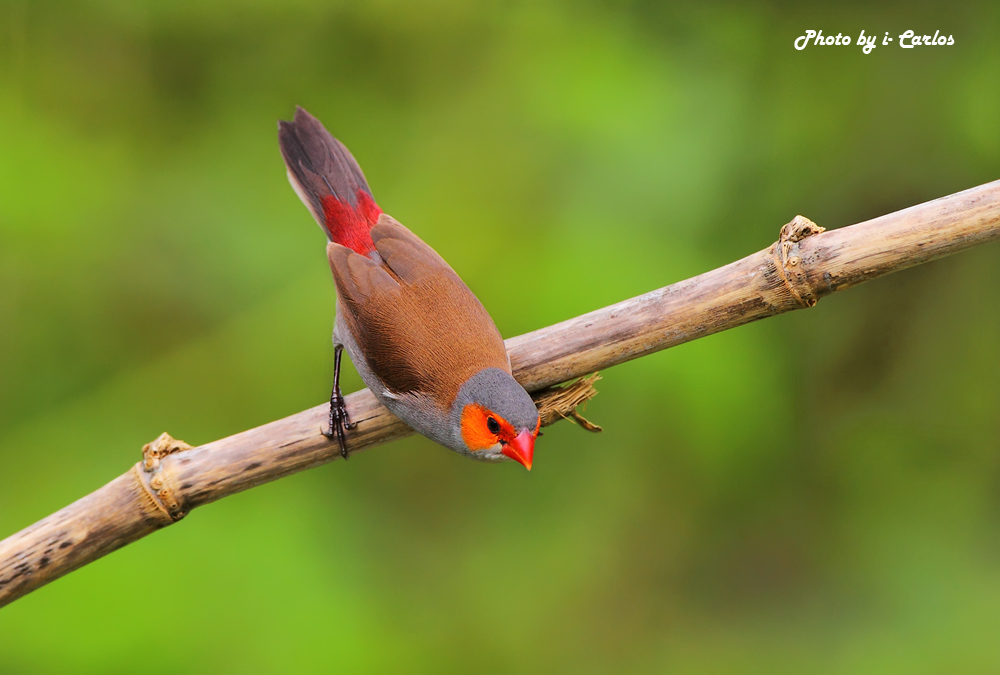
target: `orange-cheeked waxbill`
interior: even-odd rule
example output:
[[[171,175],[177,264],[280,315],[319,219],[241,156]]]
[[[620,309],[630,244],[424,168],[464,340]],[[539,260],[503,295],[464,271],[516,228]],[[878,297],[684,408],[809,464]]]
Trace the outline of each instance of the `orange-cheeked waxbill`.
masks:
[[[388,409],[421,434],[461,454],[484,460],[514,459],[530,470],[540,417],[530,395],[514,380],[502,337],[484,306],[450,266],[426,243],[378,207],[360,167],[348,149],[307,112],[299,107],[292,122],[279,121],[279,142],[291,185],[328,236],[327,253],[337,291],[336,318],[334,326],[335,370],[327,438],[336,438],[346,459],[346,431],[352,429],[339,388],[340,356],[346,350],[365,384]]]

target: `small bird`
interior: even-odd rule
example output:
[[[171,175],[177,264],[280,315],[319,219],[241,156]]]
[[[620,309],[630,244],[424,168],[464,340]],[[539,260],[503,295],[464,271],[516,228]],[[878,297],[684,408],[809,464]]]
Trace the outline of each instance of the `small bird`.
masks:
[[[345,348],[363,381],[384,406],[421,434],[466,456],[491,461],[513,459],[530,470],[541,418],[530,396],[513,377],[502,337],[482,303],[443,259],[417,236],[379,208],[356,160],[342,143],[331,135],[317,119],[299,106],[292,122],[279,121],[279,143],[292,187],[328,236],[327,253],[337,290],[336,317],[333,334],[335,362],[327,439],[336,438],[346,460],[346,432],[356,427],[349,419],[339,385],[341,355]]]

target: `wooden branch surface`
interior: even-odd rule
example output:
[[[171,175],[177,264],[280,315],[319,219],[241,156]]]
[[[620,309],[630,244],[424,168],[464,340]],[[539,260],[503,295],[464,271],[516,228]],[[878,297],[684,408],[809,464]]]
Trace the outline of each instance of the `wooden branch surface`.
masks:
[[[782,228],[780,240],[767,249],[701,275],[507,341],[514,375],[531,392],[669,347],[790,310],[811,306],[821,297],[883,275],[1000,238],[1000,180],[828,233],[801,216]],[[0,543],[0,607],[71,571],[175,521],[194,508],[263,483],[339,458],[338,447],[319,434],[327,413],[326,403],[269,424],[194,448],[162,438],[147,449],[145,460],[98,490]],[[348,439],[351,454],[412,433],[365,389],[346,397],[350,417],[359,423]]]

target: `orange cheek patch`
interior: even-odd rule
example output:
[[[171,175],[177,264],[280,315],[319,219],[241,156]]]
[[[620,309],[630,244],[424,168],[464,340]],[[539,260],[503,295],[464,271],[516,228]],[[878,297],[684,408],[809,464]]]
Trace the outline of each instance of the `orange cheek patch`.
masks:
[[[491,433],[487,427],[488,412],[480,406],[474,404],[470,404],[464,407],[461,422],[461,429],[463,440],[470,449],[475,451],[491,447],[497,443],[497,436]]]

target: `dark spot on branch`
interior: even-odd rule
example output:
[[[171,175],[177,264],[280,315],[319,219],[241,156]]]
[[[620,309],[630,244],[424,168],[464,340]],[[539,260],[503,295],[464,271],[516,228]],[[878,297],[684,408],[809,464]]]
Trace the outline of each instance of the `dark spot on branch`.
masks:
[[[60,549],[64,549],[72,545],[72,541],[66,540],[68,541],[63,541],[59,546]]]
[[[192,487],[192,483],[188,482],[189,483],[184,483],[181,487],[182,490],[186,490]]]
[[[243,470],[246,471],[251,471],[260,467],[261,466],[261,462],[253,462],[245,467]]]
[[[40,560],[38,564],[38,568],[41,569],[45,568],[48,564],[49,564],[50,560],[48,556],[43,556]]]

